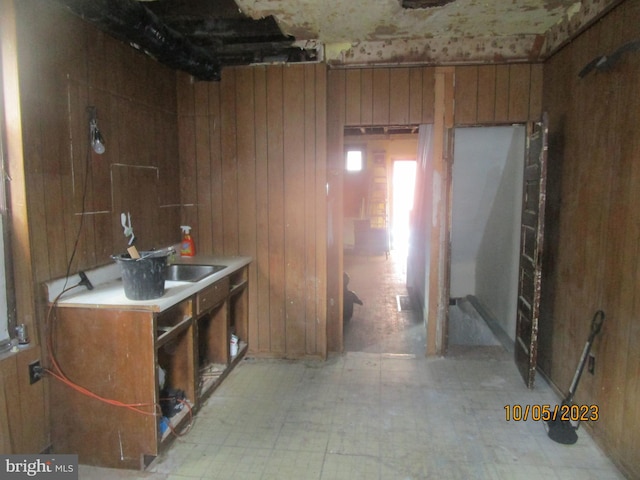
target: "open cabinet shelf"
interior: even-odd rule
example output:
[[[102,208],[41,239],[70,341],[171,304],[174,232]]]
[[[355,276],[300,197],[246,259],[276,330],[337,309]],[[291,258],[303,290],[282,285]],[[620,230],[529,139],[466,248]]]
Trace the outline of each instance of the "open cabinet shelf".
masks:
[[[78,453],[79,463],[112,468],[143,469],[189,426],[202,404],[246,353],[248,332],[247,304],[248,300],[247,265],[225,277],[161,312],[133,308],[102,308],[98,306],[55,307],[52,333],[58,364],[74,382],[102,397],[114,401],[106,403],[84,395],[58,382],[51,382],[52,449],[56,453]],[[243,338],[237,355],[231,357],[230,344],[232,332],[238,331]],[[115,401],[136,406],[140,412],[128,408],[113,406]],[[168,398],[170,410],[160,411]],[[182,409],[174,409],[175,402],[184,405]]]

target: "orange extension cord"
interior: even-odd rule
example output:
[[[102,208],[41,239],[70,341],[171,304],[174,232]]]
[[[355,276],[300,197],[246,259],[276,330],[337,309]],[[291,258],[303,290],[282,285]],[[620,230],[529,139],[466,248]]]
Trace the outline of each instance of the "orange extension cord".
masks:
[[[54,300],[49,307],[44,325],[46,338],[45,343],[48,351],[48,355],[52,368],[43,368],[44,373],[82,394],[107,404],[121,408],[125,408],[137,413],[149,416],[162,417],[160,405],[153,403],[147,403],[129,404],[113,399],[105,398],[70,380],[62,370],[55,357],[53,346],[53,338],[51,320],[53,309],[57,304],[62,295],[70,290],[79,286],[79,284],[70,287],[66,287],[66,282],[60,293]],[[85,156],[87,167],[84,182],[82,197],[82,211],[84,214],[85,208],[85,203],[88,185],[88,173],[91,167],[91,150],[89,147]],[[186,405],[189,411],[189,423],[185,429],[179,433],[169,424],[170,429],[174,435],[179,436],[185,435],[191,428],[193,424],[193,414],[192,409],[188,402],[179,400],[182,404]],[[71,257],[69,260],[67,268],[67,281],[69,274],[70,268],[73,261],[80,237],[84,219],[84,215],[80,215],[80,222]],[[154,411],[144,410],[142,407],[151,407]]]
[[[42,371],[71,388],[84,395],[102,402],[116,407],[125,408],[140,414],[157,417],[162,415],[158,404],[154,403],[126,403],[113,399],[103,397],[72,381],[67,376],[62,370],[54,355],[53,344],[53,338],[51,324],[51,317],[53,310],[61,296],[78,285],[63,289],[61,293],[57,296],[48,309],[45,325],[46,335],[46,343],[49,359],[53,369],[44,367]],[[193,416],[192,409],[188,402],[178,399],[179,402],[188,407],[190,419],[188,426],[179,434],[169,423],[169,427],[173,434],[177,436],[183,436],[191,429],[193,422]],[[152,407],[154,411],[143,410],[142,407]]]

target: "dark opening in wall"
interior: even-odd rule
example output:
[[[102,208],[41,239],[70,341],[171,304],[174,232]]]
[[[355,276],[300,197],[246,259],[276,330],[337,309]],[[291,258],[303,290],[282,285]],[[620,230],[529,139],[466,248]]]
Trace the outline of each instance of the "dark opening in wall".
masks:
[[[403,8],[412,9],[439,7],[446,5],[456,0],[402,0],[401,4]]]

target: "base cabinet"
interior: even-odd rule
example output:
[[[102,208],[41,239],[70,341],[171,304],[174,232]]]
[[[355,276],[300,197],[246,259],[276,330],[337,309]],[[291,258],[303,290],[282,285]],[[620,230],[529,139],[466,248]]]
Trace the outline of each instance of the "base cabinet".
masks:
[[[207,396],[211,394],[246,351],[246,342],[234,359],[230,355],[231,334],[237,332],[247,339],[246,290],[247,266],[160,313],[147,310],[71,307],[56,307],[51,325],[51,342],[56,364],[66,381],[51,380],[52,445],[54,453],[78,453],[80,463],[114,468],[143,469],[187,426]],[[170,417],[162,414],[162,407],[171,413]],[[240,290],[236,289],[239,283],[245,286]]]

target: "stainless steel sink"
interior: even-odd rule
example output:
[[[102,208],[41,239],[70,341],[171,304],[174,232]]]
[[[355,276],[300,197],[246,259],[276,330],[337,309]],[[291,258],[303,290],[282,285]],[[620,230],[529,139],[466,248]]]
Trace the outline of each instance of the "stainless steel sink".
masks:
[[[227,267],[223,265],[205,265],[183,264],[172,264],[167,267],[165,274],[165,280],[172,281],[193,282],[197,282]]]

